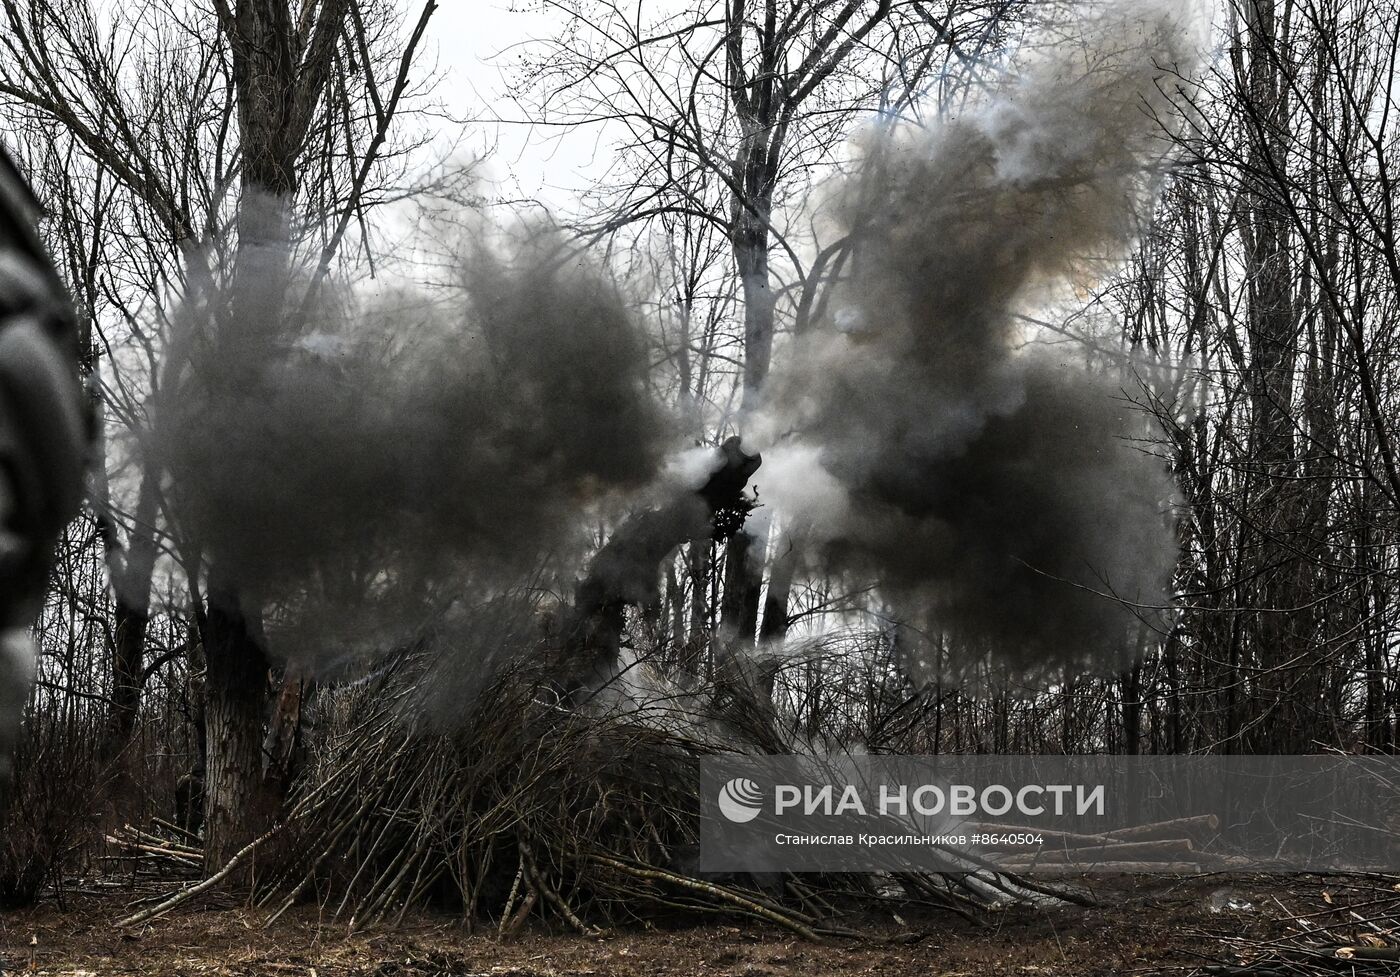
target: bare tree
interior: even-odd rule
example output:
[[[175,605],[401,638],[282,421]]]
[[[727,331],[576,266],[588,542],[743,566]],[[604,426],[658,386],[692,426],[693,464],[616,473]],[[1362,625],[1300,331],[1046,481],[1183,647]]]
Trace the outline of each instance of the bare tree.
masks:
[[[598,126],[616,155],[608,174],[588,196],[576,229],[589,238],[637,236],[658,222],[668,235],[721,235],[728,245],[727,264],[709,271],[732,277],[739,304],[719,314],[740,324],[724,347],[706,351],[706,373],[718,362],[732,396],[711,398],[724,405],[707,419],[712,442],[734,429],[735,417],[758,404],[781,329],[797,329],[823,306],[819,295],[843,262],[847,242],[815,240],[814,188],[844,161],[843,146],[861,112],[918,115],[927,85],[943,85],[950,100],[962,96],[984,68],[982,58],[1002,42],[1017,10],[1011,3],[898,3],[856,0],[792,3],[731,0],[723,5],[699,4],[656,19],[618,3],[555,5],[571,22],[566,42],[537,45],[524,67],[532,82],[517,99],[527,120],[546,127]],[[768,511],[730,539],[722,565],[722,588],[709,574],[716,565],[706,543],[692,544],[685,562],[692,596],[692,641],[702,621],[708,580],[719,598],[720,648],[780,640],[787,632],[794,565],[780,552],[765,588],[764,575],[769,539]],[[772,694],[773,670],[767,666],[756,677],[761,696]]]
[[[411,76],[416,53],[435,5],[428,1],[402,41],[395,37],[397,14],[386,6],[341,0],[294,6],[281,0],[249,0],[202,10],[155,2],[114,13],[104,25],[92,4],[78,0],[46,7],[5,0],[0,96],[14,108],[23,143],[62,148],[67,164],[40,167],[50,179],[40,185],[59,213],[87,215],[92,237],[61,241],[94,343],[109,359],[97,372],[106,412],[119,430],[140,431],[163,371],[161,337],[183,295],[229,296],[229,302],[209,301],[224,323],[267,323],[295,313],[302,295],[290,295],[292,260],[313,243],[311,289],[330,272],[350,227],[361,223],[397,151],[386,139],[406,96],[416,93]],[[100,479],[96,502],[116,593],[112,647],[113,691],[109,731],[117,742],[129,736],[152,663],[144,660],[152,576],[160,548],[171,544],[189,577],[205,667],[207,768],[204,782],[209,864],[217,868],[276,816],[289,771],[278,768],[276,739],[296,732],[266,728],[271,665],[257,635],[258,612],[205,556],[182,543],[153,459],[137,459],[132,508],[123,510]],[[119,474],[132,468],[132,456],[127,449],[110,456]]]

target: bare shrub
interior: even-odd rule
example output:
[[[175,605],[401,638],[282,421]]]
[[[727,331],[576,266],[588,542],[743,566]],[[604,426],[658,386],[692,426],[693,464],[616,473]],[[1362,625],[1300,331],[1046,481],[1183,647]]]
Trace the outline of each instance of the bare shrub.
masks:
[[[14,784],[8,809],[0,817],[0,910],[34,904],[47,883],[59,881],[68,858],[95,841],[99,819],[96,808],[100,777],[95,719],[81,712],[30,707],[14,757]]]

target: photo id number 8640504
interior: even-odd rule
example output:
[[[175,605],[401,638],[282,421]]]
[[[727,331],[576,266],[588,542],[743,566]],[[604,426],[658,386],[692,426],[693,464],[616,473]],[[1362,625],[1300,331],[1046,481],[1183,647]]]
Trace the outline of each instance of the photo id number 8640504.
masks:
[[[971,836],[972,845],[980,846],[1041,846],[1043,842],[1043,836],[1037,833],[1027,832],[1012,832],[1008,833],[978,833]]]

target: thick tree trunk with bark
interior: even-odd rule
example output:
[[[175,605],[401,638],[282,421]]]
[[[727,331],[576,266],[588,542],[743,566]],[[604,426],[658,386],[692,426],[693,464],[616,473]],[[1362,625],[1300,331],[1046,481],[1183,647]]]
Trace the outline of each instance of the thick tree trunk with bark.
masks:
[[[220,25],[230,44],[242,160],[237,249],[229,320],[222,324],[221,341],[240,343],[273,341],[287,329],[291,209],[298,187],[297,165],[315,109],[323,94],[346,15],[346,0],[323,0],[310,23],[311,6],[304,6],[300,23],[287,0],[240,0],[232,11],[219,2]],[[249,598],[235,582],[223,579],[214,554],[203,637],[207,663],[205,719],[208,758],[205,783],[206,868],[213,872],[250,840],[265,832],[278,814],[286,776],[266,776],[263,747],[270,710],[269,665],[257,632],[257,609],[244,606]],[[279,743],[288,739],[284,731],[278,730]]]
[[[112,645],[112,662],[113,684],[103,751],[111,758],[120,754],[132,736],[140,707],[145,659],[146,634],[149,621],[148,608],[133,604],[118,596],[115,603]]]
[[[268,706],[269,664],[258,639],[256,621],[250,621],[239,603],[237,591],[225,585],[211,584],[202,635],[207,666],[204,714],[207,757],[205,775],[205,871],[216,872],[237,852],[274,822],[281,800],[275,784],[270,784],[265,776],[263,745]]]

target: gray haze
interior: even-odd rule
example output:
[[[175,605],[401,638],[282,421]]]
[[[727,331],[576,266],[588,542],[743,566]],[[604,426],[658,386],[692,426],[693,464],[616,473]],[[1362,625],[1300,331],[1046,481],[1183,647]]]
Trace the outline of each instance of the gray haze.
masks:
[[[1132,615],[1102,592],[1149,604],[1163,604],[1175,547],[1164,512],[1172,489],[1163,465],[1133,443],[1148,431],[1112,378],[1096,376],[1048,351],[1018,352],[1017,312],[1093,282],[1126,252],[1151,209],[1167,144],[1160,125],[1195,51],[1196,22],[1186,4],[1121,3],[1096,7],[1022,61],[1000,91],[962,118],[927,132],[880,130],[866,136],[862,167],[836,191],[841,220],[854,241],[850,272],[827,320],[797,340],[761,420],[772,442],[756,482],[779,507],[794,495],[825,569],[876,581],[912,634],[925,627],[946,638],[951,666],[991,657],[1025,676],[1061,664],[1111,665],[1126,646]],[[932,669],[925,646],[915,663]]]
[[[948,636],[955,659],[993,655],[1027,673],[1050,663],[1112,664],[1132,617],[1104,592],[1147,604],[1163,603],[1174,548],[1163,511],[1171,485],[1159,463],[1133,445],[1148,428],[1110,381],[1040,353],[1017,352],[1016,311],[1099,278],[1130,246],[1155,197],[1175,70],[1189,70],[1195,26],[1186,6],[1120,2],[1086,14],[1018,64],[1001,91],[979,108],[933,132],[873,131],[857,174],[834,191],[839,214],[856,245],[830,317],[795,342],[751,428],[769,431],[759,493],[806,518],[823,570],[876,581],[906,624]],[[242,323],[221,304],[193,301],[174,345],[149,447],[169,474],[176,533],[265,610],[273,649],[317,663],[399,644],[460,615],[462,603],[520,587],[553,556],[576,569],[586,555],[581,516],[598,503],[654,483],[674,430],[647,390],[646,341],[607,277],[549,233],[522,233],[502,247],[478,227],[455,256],[456,280],[436,291],[410,286],[372,298],[331,291],[303,316],[267,298],[275,283],[245,275],[238,284],[259,293],[231,308],[274,310]]]
[[[304,320],[287,309],[270,326],[191,304],[184,329],[171,348],[172,363],[149,445],[169,475],[177,535],[241,588],[246,600],[267,610],[274,647],[313,659],[343,652],[352,637],[382,650],[426,627],[425,608],[466,593],[519,584],[554,554],[582,552],[580,513],[614,493],[650,482],[670,434],[669,422],[648,393],[645,338],[607,277],[548,233],[521,234],[505,246],[488,244],[483,233],[460,247],[454,281],[436,290],[408,286],[369,299],[328,292]]]

